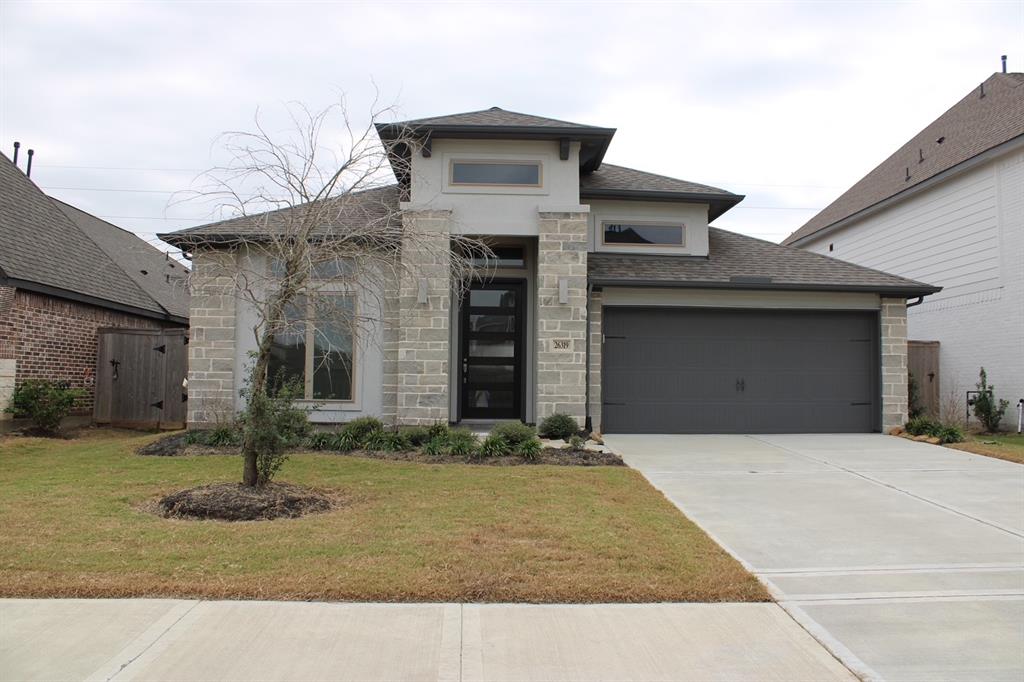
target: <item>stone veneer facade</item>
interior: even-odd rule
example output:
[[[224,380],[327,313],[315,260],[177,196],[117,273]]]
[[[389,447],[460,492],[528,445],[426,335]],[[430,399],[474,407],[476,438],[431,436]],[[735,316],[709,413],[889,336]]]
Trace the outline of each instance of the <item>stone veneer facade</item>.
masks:
[[[237,295],[233,273],[237,265],[237,255],[232,251],[203,248],[194,252],[190,280],[191,292],[188,388],[189,394],[188,427],[206,427],[233,420],[235,411],[234,404],[236,388],[234,377],[236,346],[235,330],[236,324]]]
[[[428,424],[440,421],[449,422],[450,309],[452,294],[451,263],[447,255],[449,251],[451,212],[446,210],[425,210],[403,212],[403,223],[409,225],[409,233],[418,234],[417,240],[432,239],[434,244],[403,244],[402,254],[403,264],[397,299],[398,307],[391,320],[394,343],[391,349],[385,348],[385,406],[390,398],[395,404],[394,419],[400,424]],[[419,302],[420,286],[425,279],[426,303]],[[397,365],[392,362],[397,347]],[[392,327],[397,322],[397,330]]]
[[[587,214],[583,212],[541,212],[537,259],[537,345],[536,418],[538,422],[555,412],[564,413],[576,418],[580,425],[584,424],[586,392],[585,384],[587,287]],[[564,279],[566,283],[567,302],[560,303],[560,283]]]
[[[908,417],[907,332],[907,312],[905,298],[881,298],[881,320],[882,425],[883,431],[906,424]]]

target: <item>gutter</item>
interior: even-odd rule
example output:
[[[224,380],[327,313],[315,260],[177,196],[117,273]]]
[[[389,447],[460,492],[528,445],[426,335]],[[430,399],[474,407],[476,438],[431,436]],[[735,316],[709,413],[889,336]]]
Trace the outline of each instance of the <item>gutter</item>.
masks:
[[[942,287],[925,285],[916,287],[884,287],[869,285],[855,285],[752,282],[734,282],[716,281],[712,282],[667,280],[639,280],[615,278],[595,278],[590,281],[593,286],[678,288],[748,290],[814,291],[875,293],[883,296],[904,297],[922,297],[942,291]]]

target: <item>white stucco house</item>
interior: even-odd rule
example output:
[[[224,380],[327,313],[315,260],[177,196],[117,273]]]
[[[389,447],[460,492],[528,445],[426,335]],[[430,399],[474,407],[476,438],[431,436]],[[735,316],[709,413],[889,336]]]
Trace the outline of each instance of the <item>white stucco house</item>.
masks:
[[[908,339],[940,342],[941,391],[944,395],[974,390],[980,366],[984,366],[999,398],[1006,398],[1013,407],[1024,397],[1024,73],[995,73],[924,129],[782,243],[816,253],[940,285],[942,290],[908,309]]]
[[[615,130],[508,111],[496,108],[377,126],[385,142],[402,131],[415,130],[415,142],[393,148],[398,184],[366,193],[367,202],[391,202],[405,225],[427,226],[445,246],[459,232],[487,239],[497,258],[484,281],[473,281],[464,294],[441,265],[382,294],[378,325],[363,333],[373,338],[341,338],[343,377],[308,362],[315,353],[295,337],[281,342],[281,360],[304,372],[319,407],[311,418],[328,424],[370,414],[398,424],[514,419],[534,423],[555,412],[571,414],[583,426],[609,433],[869,432],[904,423],[907,415],[905,301],[938,292],[936,286],[718,229],[712,222],[744,198],[726,190],[605,163]],[[252,315],[240,299],[220,293],[212,265],[240,257],[228,247],[239,234],[266,229],[269,222],[243,217],[162,236],[187,252],[194,261],[190,355],[190,425],[199,427],[238,407],[245,355],[253,348]],[[331,319],[315,319],[313,327],[331,327]],[[348,300],[343,305],[372,305]]]

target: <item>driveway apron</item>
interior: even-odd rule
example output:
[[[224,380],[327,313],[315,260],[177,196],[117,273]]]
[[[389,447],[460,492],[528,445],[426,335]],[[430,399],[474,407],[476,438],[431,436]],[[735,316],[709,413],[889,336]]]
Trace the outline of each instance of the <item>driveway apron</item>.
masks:
[[[787,612],[862,678],[882,680],[1024,680],[1024,466],[903,439],[876,434],[802,435],[613,435],[605,441],[684,512],[762,580]]]

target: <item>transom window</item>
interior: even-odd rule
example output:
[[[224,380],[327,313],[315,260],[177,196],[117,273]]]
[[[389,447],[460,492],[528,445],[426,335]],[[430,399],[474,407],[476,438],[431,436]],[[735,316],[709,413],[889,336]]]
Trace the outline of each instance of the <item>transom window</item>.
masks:
[[[494,257],[486,258],[479,256],[475,256],[471,258],[472,265],[476,267],[507,268],[521,268],[525,266],[525,257],[523,247],[513,246],[505,247],[497,246],[491,248]]]
[[[268,372],[271,381],[296,379],[304,386],[304,398],[310,400],[351,401],[353,397],[354,335],[355,296],[351,294],[318,294],[315,304],[311,298],[301,297],[285,309],[285,329],[275,335]]]
[[[456,185],[541,187],[542,182],[541,161],[502,161],[452,160],[450,168],[450,185]]]
[[[681,224],[632,222],[604,222],[603,227],[603,243],[613,245],[628,245],[641,246],[648,245],[671,246],[683,246],[685,242],[685,226]]]

